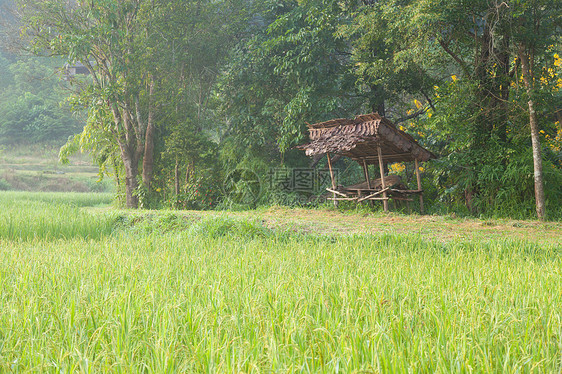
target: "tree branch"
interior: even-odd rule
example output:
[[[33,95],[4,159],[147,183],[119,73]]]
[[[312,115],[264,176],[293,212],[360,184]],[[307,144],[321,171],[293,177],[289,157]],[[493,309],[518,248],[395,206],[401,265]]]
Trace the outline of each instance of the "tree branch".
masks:
[[[467,67],[465,62],[459,57],[449,48],[448,44],[441,40],[440,39],[439,43],[445,52],[449,54],[461,67],[465,73],[466,75],[470,75]]]
[[[400,118],[397,120],[393,120],[394,124],[396,124],[412,119],[417,117],[427,112],[428,108],[422,108],[414,113],[405,117]]]
[[[420,90],[420,91],[424,97],[427,101],[431,108],[431,109],[435,111],[436,110],[431,99],[430,98],[424,91],[425,90]]]

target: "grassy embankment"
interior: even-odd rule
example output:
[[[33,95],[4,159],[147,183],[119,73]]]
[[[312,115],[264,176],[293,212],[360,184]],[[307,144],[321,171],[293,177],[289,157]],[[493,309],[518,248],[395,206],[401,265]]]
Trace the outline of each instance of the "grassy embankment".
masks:
[[[109,203],[109,196],[101,195],[96,199],[79,195],[0,193],[0,371],[105,372],[376,372],[381,371],[442,372],[482,371],[487,372],[560,372],[562,356],[562,296],[561,225],[554,223],[540,226],[532,222],[468,221],[440,217],[364,216],[373,232],[352,220],[362,216],[333,212],[278,209],[241,213],[156,212],[140,213],[117,212],[100,204]],[[425,219],[429,228],[441,222],[448,227],[429,236],[419,234]],[[510,228],[511,238],[491,235],[493,226]],[[328,235],[331,226],[342,230]],[[534,234],[545,233],[539,241]]]

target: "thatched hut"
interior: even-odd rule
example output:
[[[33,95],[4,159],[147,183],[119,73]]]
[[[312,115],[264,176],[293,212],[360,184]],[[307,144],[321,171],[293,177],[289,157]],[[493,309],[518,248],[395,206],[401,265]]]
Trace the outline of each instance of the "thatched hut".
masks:
[[[419,145],[413,137],[396,127],[392,122],[375,113],[358,116],[354,119],[336,119],[308,126],[310,142],[296,148],[306,151],[307,156],[326,154],[332,180],[332,188],[327,190],[332,193],[334,202],[344,200],[360,202],[370,200],[382,200],[385,211],[388,211],[388,199],[411,201],[410,195],[418,195],[420,200],[420,209],[423,214],[423,193],[419,168],[419,162],[424,162],[436,158],[434,154]],[[336,186],[332,165],[331,154],[336,154],[350,158],[358,162],[363,169],[365,176],[365,182],[348,187]],[[385,176],[385,164],[395,162],[414,162],[417,182],[417,190],[407,189],[397,176]],[[370,180],[368,165],[379,165],[380,179]]]

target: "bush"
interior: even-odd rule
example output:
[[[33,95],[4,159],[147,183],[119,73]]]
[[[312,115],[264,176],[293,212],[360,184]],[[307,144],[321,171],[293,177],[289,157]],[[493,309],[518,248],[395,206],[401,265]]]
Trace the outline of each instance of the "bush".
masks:
[[[0,191],[3,191],[10,190],[12,187],[5,179],[1,178],[0,179]]]

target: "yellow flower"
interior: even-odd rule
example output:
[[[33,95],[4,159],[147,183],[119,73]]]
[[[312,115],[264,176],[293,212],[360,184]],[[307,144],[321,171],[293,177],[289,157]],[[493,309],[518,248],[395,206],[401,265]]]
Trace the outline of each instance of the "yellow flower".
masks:
[[[395,163],[391,165],[390,166],[389,168],[391,172],[395,173],[399,173],[404,171],[405,169],[405,165],[402,163]]]
[[[555,58],[554,65],[557,66],[562,66],[562,59],[558,54],[554,54],[554,60]]]
[[[451,75],[451,80],[452,78],[453,82],[456,82],[458,79],[456,75]]]

